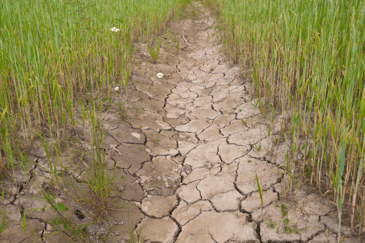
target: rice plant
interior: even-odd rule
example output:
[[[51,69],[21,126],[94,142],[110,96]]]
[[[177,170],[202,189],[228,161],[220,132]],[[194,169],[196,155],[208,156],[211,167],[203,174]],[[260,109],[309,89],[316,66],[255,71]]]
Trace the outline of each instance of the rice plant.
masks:
[[[365,148],[365,88],[364,84],[365,30],[363,25],[365,17],[365,2],[354,0],[337,0],[327,1],[305,0],[285,0],[281,1],[261,0],[206,0],[205,3],[219,15],[219,27],[225,52],[229,54],[233,61],[242,63],[253,90],[252,96],[268,98],[273,109],[288,113],[292,124],[288,139],[293,143],[292,155],[297,152],[299,140],[305,140],[305,154],[301,161],[302,169],[311,168],[309,182],[315,185],[324,195],[337,204],[340,216],[344,213],[351,215],[351,229],[365,234],[365,190],[364,165],[363,161]],[[260,103],[260,109],[265,117],[264,108]]]
[[[256,181],[257,185],[260,198],[261,202],[261,214],[263,220],[263,191],[261,185],[260,185],[258,177],[256,171],[255,173],[256,177]]]
[[[113,190],[111,186],[113,179],[106,174],[103,165],[105,155],[99,154],[99,145],[101,128],[102,101],[98,107],[95,100],[110,99],[114,87],[125,87],[118,94],[127,95],[130,71],[133,62],[134,44],[138,41],[143,42],[162,31],[172,18],[178,19],[182,10],[191,0],[110,0],[106,1],[90,0],[67,0],[63,1],[49,0],[28,1],[22,0],[0,0],[0,135],[0,178],[4,179],[5,174],[16,167],[23,168],[26,174],[28,165],[34,168],[34,162],[27,159],[27,155],[35,140],[41,140],[49,162],[49,168],[45,168],[51,175],[51,183],[58,187],[59,182],[68,183],[57,170],[59,165],[65,170],[59,157],[65,147],[72,145],[71,131],[80,124],[82,119],[82,125],[89,124],[92,136],[91,144],[93,155],[96,149],[97,156],[88,171],[87,184],[90,194],[82,196],[94,211],[93,218],[97,220],[105,218],[105,212],[110,208],[108,202]],[[59,162],[50,158],[57,155]],[[0,230],[4,230],[3,221]],[[73,184],[69,187],[76,190]]]

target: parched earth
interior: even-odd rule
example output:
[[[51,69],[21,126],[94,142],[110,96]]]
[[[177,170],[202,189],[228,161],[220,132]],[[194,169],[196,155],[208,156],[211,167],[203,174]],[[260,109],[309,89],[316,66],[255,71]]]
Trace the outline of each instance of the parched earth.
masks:
[[[175,243],[276,242],[337,242],[338,221],[336,208],[304,185],[291,195],[288,191],[289,178],[281,167],[286,165],[285,153],[287,147],[285,141],[275,142],[279,134],[284,116],[277,114],[268,137],[271,116],[264,120],[256,104],[258,99],[251,99],[248,93],[248,86],[240,75],[241,67],[232,65],[225,61],[215,36],[216,21],[200,3],[193,3],[193,10],[200,12],[196,20],[186,19],[171,27],[180,37],[181,50],[176,56],[171,39],[167,41],[165,33],[157,64],[152,64],[146,45],[141,45],[136,59],[139,63],[132,70],[131,83],[125,105],[128,109],[128,119],[119,119],[116,111],[105,114],[104,126],[107,133],[104,143],[109,170],[115,165],[120,174],[114,182],[120,188],[116,201],[126,207],[112,213],[114,220],[109,226],[98,224],[88,228],[88,233],[98,235],[112,228],[114,232],[114,242],[129,242],[128,211],[136,232],[147,242]],[[50,208],[43,211],[39,209],[26,214],[29,226],[33,224],[35,239],[48,235],[44,242],[70,242],[68,232],[51,235],[54,230],[39,218],[51,219],[56,215]],[[20,224],[21,213],[10,213],[7,219],[17,222],[2,234],[2,242],[32,242],[30,233],[25,234]],[[48,203],[18,196],[7,199],[6,209],[10,212],[19,209],[41,208]],[[39,196],[36,190],[43,182],[41,177],[32,176],[31,182],[23,186],[21,195]],[[63,195],[55,198],[71,209],[85,211]],[[359,242],[351,233],[348,227],[342,226],[342,236],[346,237],[344,242]],[[33,156],[40,164],[47,165],[45,154],[33,152]],[[263,213],[256,178],[256,173],[263,190]],[[81,173],[74,176],[82,179],[86,172],[80,164]],[[85,222],[80,217],[70,214],[75,221]],[[14,187],[8,186],[5,192],[14,191]],[[156,76],[158,72],[165,74],[161,79]],[[301,150],[296,156],[301,156]]]

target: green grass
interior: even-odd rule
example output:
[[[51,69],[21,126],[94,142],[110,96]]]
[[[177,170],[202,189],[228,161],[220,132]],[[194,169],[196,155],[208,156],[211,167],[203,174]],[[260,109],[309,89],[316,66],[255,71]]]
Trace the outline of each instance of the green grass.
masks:
[[[133,63],[134,44],[138,41],[144,43],[150,40],[152,36],[158,34],[165,29],[167,22],[173,18],[177,21],[181,17],[181,12],[191,0],[111,0],[103,1],[97,0],[81,1],[38,0],[34,1],[16,0],[0,0],[0,156],[0,180],[9,179],[9,170],[18,167],[23,168],[25,173],[27,167],[34,168],[34,163],[26,157],[35,139],[40,138],[49,162],[49,168],[42,168],[50,173],[51,177],[50,183],[56,187],[62,182],[73,191],[73,195],[84,200],[75,200],[88,206],[93,210],[93,215],[88,215],[96,221],[105,220],[106,216],[105,212],[116,206],[110,201],[115,188],[112,183],[115,177],[108,173],[104,164],[106,155],[98,149],[104,133],[100,130],[103,104],[109,108],[118,105],[110,103],[112,95],[120,94],[122,96],[127,94],[130,70]],[[61,150],[78,140],[69,134],[80,122],[83,126],[87,123],[91,132],[92,141],[86,141],[91,143],[93,161],[87,171],[86,183],[82,183],[85,190],[79,190],[56,169],[58,165],[68,173],[74,169],[64,167],[60,158]],[[122,117],[127,117],[125,103],[118,104]],[[62,205],[53,206],[57,212],[67,209]],[[67,219],[62,219],[65,226],[69,225]],[[125,87],[117,92],[114,87]],[[52,195],[47,200],[52,206]],[[0,232],[5,228],[1,223]],[[120,31],[111,31],[115,27]]]
[[[365,88],[364,84],[365,28],[363,24],[365,19],[365,2],[356,0],[337,0],[327,1],[305,0],[284,0],[280,1],[262,0],[205,0],[206,4],[219,15],[219,27],[225,51],[235,63],[242,62],[244,70],[248,70],[246,77],[250,79],[254,95],[259,97],[261,113],[266,117],[267,106],[262,102],[261,97],[267,97],[275,110],[281,112],[287,111],[290,115],[292,127],[288,135],[294,146],[290,153],[294,154],[298,149],[299,138],[305,139],[305,155],[302,159],[301,170],[310,167],[310,180],[321,192],[331,196],[332,201],[338,205],[339,216],[344,213],[351,214],[351,228],[365,232],[365,206],[364,167],[363,160],[365,148]]]

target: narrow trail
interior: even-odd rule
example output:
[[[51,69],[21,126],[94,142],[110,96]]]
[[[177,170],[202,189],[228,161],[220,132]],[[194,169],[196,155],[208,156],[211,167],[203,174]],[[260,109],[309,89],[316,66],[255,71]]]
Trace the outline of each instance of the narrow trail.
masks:
[[[336,215],[336,209],[317,195],[300,189],[296,201],[284,199],[278,201],[284,194],[282,175],[286,173],[278,167],[286,165],[285,154],[285,142],[277,145],[271,150],[274,136],[280,129],[283,116],[276,116],[271,137],[268,137],[268,127],[255,103],[245,92],[248,88],[239,75],[240,66],[233,67],[224,61],[214,33],[215,21],[200,3],[194,3],[194,9],[200,10],[199,20],[184,20],[174,27],[177,33],[185,36],[186,41],[181,38],[182,48],[176,57],[165,43],[160,50],[160,56],[157,64],[149,64],[150,70],[136,67],[131,78],[135,81],[129,95],[129,110],[127,123],[112,125],[105,143],[115,144],[120,143],[117,148],[121,155],[112,156],[118,168],[123,168],[130,183],[126,185],[120,197],[137,205],[133,219],[138,222],[136,233],[142,228],[142,237],[149,242],[177,243],[200,242],[337,242],[337,223],[330,215]],[[263,190],[264,220],[261,216],[261,203],[256,180],[256,172]],[[142,56],[149,56],[146,46],[142,45]],[[160,71],[165,75],[160,79],[155,75]],[[288,211],[284,218],[283,211]]]
[[[171,34],[168,42],[165,33],[157,64],[152,64],[146,44],[142,44],[135,58],[138,64],[132,68],[131,79],[128,91],[128,100],[120,97],[128,111],[122,121],[117,107],[104,115],[104,130],[108,131],[104,140],[105,158],[109,171],[116,165],[116,172],[121,174],[112,182],[118,185],[119,191],[115,202],[124,207],[112,214],[115,221],[110,225],[94,224],[86,229],[95,237],[101,233],[107,233],[110,226],[114,232],[114,242],[129,242],[129,220],[133,221],[133,228],[148,242],[174,243],[277,242],[337,242],[337,209],[303,184],[292,196],[288,191],[289,179],[282,167],[287,165],[285,155],[287,147],[285,140],[278,139],[284,116],[276,115],[268,136],[271,116],[264,119],[256,104],[258,99],[252,100],[248,94],[249,85],[240,77],[241,66],[233,66],[224,59],[215,36],[216,21],[200,3],[194,2],[187,8],[198,12],[195,19],[185,19],[170,26],[179,38],[181,48],[177,56]],[[27,216],[37,229],[37,237],[51,235],[52,228],[39,219],[57,217],[52,209],[29,211]],[[45,207],[47,202],[15,197],[7,200],[8,209],[28,209]],[[45,180],[34,175],[28,188],[22,186],[22,194],[33,196]],[[15,233],[6,238],[11,242],[25,242],[21,227],[19,223],[9,229]],[[65,232],[46,238],[45,242],[69,242],[70,233]],[[79,207],[63,194],[60,200],[69,208],[82,214],[87,210]],[[47,167],[47,158],[42,150],[33,150],[34,160]],[[342,233],[346,238],[343,242],[359,242],[351,234],[348,227],[342,226]],[[261,202],[256,179],[256,173],[263,191],[263,216],[261,210]],[[81,223],[89,219],[69,213],[72,218]],[[84,179],[86,174],[84,169],[74,177]],[[20,221],[20,213],[11,216]],[[165,75],[161,78],[156,75],[160,72]],[[297,156],[303,155],[299,149]],[[8,191],[15,189],[9,186]],[[84,165],[80,163],[81,170]]]

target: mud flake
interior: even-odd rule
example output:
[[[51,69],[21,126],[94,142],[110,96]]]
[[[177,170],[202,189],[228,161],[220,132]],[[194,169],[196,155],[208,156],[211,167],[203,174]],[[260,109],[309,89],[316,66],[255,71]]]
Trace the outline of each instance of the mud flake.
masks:
[[[200,93],[207,89],[203,86],[192,83],[188,83],[187,85],[186,83],[186,87],[188,87],[190,91],[195,92],[195,93],[200,95],[198,96],[201,96]]]
[[[190,151],[198,146],[198,144],[184,141],[178,141],[178,149],[181,155],[184,156]]]
[[[198,141],[194,134],[192,133],[179,133],[179,134],[174,136],[174,140],[175,139],[178,141],[185,141],[194,143],[198,143]]]
[[[198,96],[196,92],[192,92],[188,90],[181,92],[178,93],[182,99],[186,99],[190,101],[191,101],[196,98],[198,97],[196,96]]]
[[[182,99],[182,97],[178,94],[172,93],[174,94],[169,95],[169,96],[166,101],[167,103],[167,104],[171,105],[175,107],[182,107],[186,105],[187,104],[187,100],[186,99]]]
[[[220,112],[216,111],[214,111],[211,109],[196,109],[191,112],[191,115],[197,119],[205,119],[207,118],[211,120],[215,118],[219,115],[220,115]]]
[[[231,121],[233,121],[235,119],[235,115],[233,114],[223,114],[219,115],[216,119],[215,117],[214,124],[217,124],[221,129],[229,125]]]
[[[112,212],[113,218],[119,221],[118,224],[113,225],[112,228],[113,232],[119,231],[120,235],[116,236],[114,240],[120,239],[118,240],[123,240],[130,237],[130,231],[129,227],[130,227],[128,220],[131,220],[133,223],[132,228],[136,228],[135,227],[145,216],[146,215],[142,214],[134,202],[130,202],[117,198],[115,199],[115,203],[120,206],[118,209]]]
[[[176,135],[179,134],[175,131],[169,131],[164,130],[160,131],[160,135],[161,133],[162,135],[171,139]]]
[[[120,151],[121,155],[117,154],[119,155],[112,156],[113,158],[116,162],[116,166],[120,168],[127,168],[132,174],[134,173],[141,168],[141,164],[146,161],[150,160],[150,156],[144,150],[145,147],[143,145],[133,144],[123,144],[117,147],[118,151]]]
[[[195,84],[196,84],[206,87],[204,88],[209,88],[213,87],[220,78],[223,78],[223,74],[209,74],[205,77],[201,78],[191,81]]]
[[[261,139],[266,138],[268,134],[267,127],[264,125],[259,125],[261,126],[257,126],[254,128],[246,129],[242,130],[237,133],[231,135],[228,139],[228,143],[233,143],[239,145],[247,145],[254,144],[258,143]],[[227,127],[227,129],[222,129],[222,133],[230,133],[233,131],[237,131],[242,124],[242,121],[238,121],[234,123],[238,128],[238,129],[235,130],[234,128]]]
[[[233,163],[227,164],[223,164],[222,167],[222,171],[220,172],[225,173],[231,174],[234,173],[235,175],[238,167],[238,163],[234,162]]]
[[[145,138],[144,134],[137,129],[132,128],[122,123],[115,129],[111,130],[109,130],[109,134],[113,136],[119,143],[136,143],[143,144],[145,140]]]
[[[219,152],[218,152],[224,162],[228,164],[232,163],[234,160],[244,155],[248,150],[249,149],[245,146],[239,146],[232,144],[231,144],[224,143],[219,146]]]
[[[259,100],[260,99],[256,98],[237,107],[237,110],[235,111],[237,114],[237,119],[243,119],[254,116],[257,116],[261,114],[261,112],[259,108]],[[263,97],[262,99],[261,97],[261,101],[264,105],[267,100],[267,98]],[[242,112],[238,112],[238,110],[242,110]]]
[[[207,96],[203,97],[200,97],[195,99],[194,101],[194,105],[196,108],[196,109],[200,108],[198,109],[211,109],[212,101],[211,102],[212,98],[211,96]]]
[[[193,169],[204,166],[205,162],[208,161],[213,164],[220,163],[222,162],[217,154],[219,145],[224,142],[225,139],[218,139],[220,140],[216,140],[206,143],[207,144],[202,144],[197,147],[191,151],[186,155],[185,165],[191,165]]]
[[[150,178],[146,180],[146,181],[142,183],[143,187],[144,190],[148,191],[149,194],[152,195],[168,197],[174,195],[180,183],[179,179],[163,176],[159,176],[156,178]]]
[[[209,169],[205,168],[199,168],[194,170],[188,175],[184,178],[183,183],[188,184],[186,183],[190,183],[194,181],[203,179],[208,175],[216,175],[220,170],[220,168],[218,167],[216,168]]]
[[[237,172],[238,175],[236,183],[237,187],[242,193],[247,194],[252,193],[250,192],[258,191],[256,180],[256,172],[258,177],[258,178],[263,190],[269,189],[273,184],[277,183],[280,177],[280,174],[278,170],[275,166],[259,160],[253,158],[249,158],[248,155],[238,159],[239,164],[239,168]]]
[[[172,196],[168,197],[154,196],[148,197],[142,200],[141,208],[143,212],[145,212],[147,215],[160,218],[160,217],[164,217],[169,215],[170,211],[176,206],[178,202],[175,194]]]
[[[217,102],[224,99],[225,98],[229,95],[230,95],[230,89],[228,85],[226,86],[215,86],[212,88],[213,90],[210,94],[212,97],[213,95],[213,102]]]
[[[186,111],[184,109],[178,108],[172,108],[174,109],[169,109],[167,112],[166,117],[169,118],[175,118],[175,119],[180,117],[180,115],[184,115]]]
[[[120,198],[130,201],[139,201],[143,199],[144,197],[144,192],[139,184],[135,182],[131,184],[126,187],[124,187],[123,191],[119,194]]]
[[[148,87],[148,91],[153,97],[153,98],[162,102],[164,102],[167,95],[170,94],[171,91],[169,87],[167,87],[164,85],[154,85],[149,88]]]
[[[198,69],[194,71],[194,73],[197,77],[201,78],[207,76],[208,73],[203,71],[199,69]]]
[[[211,126],[198,135],[199,140],[210,141],[220,138],[221,136],[219,132],[218,125],[215,124]]]
[[[153,69],[157,72],[155,73],[159,72],[163,73],[166,76],[172,75],[174,73],[178,71],[177,69],[170,65],[164,64],[154,64],[153,67]]]
[[[190,205],[183,201],[181,201],[178,207],[173,211],[172,216],[173,217],[183,226],[190,220],[194,218],[202,212],[204,211],[208,211],[213,210],[213,209],[211,205],[208,201],[199,201],[194,203]]]
[[[164,155],[169,155],[174,156],[178,154],[178,153],[177,149],[176,151],[177,145],[176,141],[168,138],[157,132],[153,130],[147,130],[146,132],[148,141],[145,145],[150,149],[153,156]]]
[[[241,242],[256,241],[258,240],[255,235],[255,229],[254,231],[255,224],[246,222],[245,217],[247,215],[241,214],[239,218],[233,213],[230,212],[218,213],[211,211],[207,212],[203,212],[196,218],[185,225],[182,230],[177,239],[176,243],[195,242],[205,242],[210,243],[217,242],[221,243],[228,242],[228,240],[235,240]]]
[[[223,112],[223,114],[232,113],[233,113],[234,109],[235,109],[245,102],[243,98],[238,97],[233,98],[229,96],[227,96],[227,97],[213,104],[214,109]]]
[[[228,69],[229,71],[229,65],[227,64],[223,64],[221,65],[217,65],[212,72],[213,73],[223,73],[227,71]]]
[[[286,142],[285,141],[278,145],[275,144],[274,147],[274,151],[271,152],[266,155],[265,156],[266,159],[274,163],[279,166],[287,166],[287,163],[285,155],[287,150],[290,151],[290,144],[286,144]],[[261,143],[265,145],[266,148],[270,147],[271,150],[271,148],[272,143],[271,138],[266,138],[262,140]],[[288,157],[291,164],[290,165],[292,168],[294,164],[291,161],[292,156],[291,153],[288,153]],[[267,143],[267,145],[264,144]]]
[[[159,219],[147,218],[140,223],[137,227],[136,231],[139,232],[141,228],[141,239],[142,237],[145,241],[148,240],[154,242],[169,243],[173,241],[174,236],[176,235],[178,231],[178,227],[175,222],[168,217],[164,217],[166,218]]]
[[[320,221],[318,223],[319,217],[315,215],[311,215],[303,214],[300,208],[294,205],[286,200],[284,200],[270,204],[264,214],[263,223],[261,223],[261,237],[263,242],[288,241],[307,241],[311,237],[312,237],[316,234],[325,230],[325,226]],[[282,205],[286,206],[287,213],[285,217],[289,220],[285,223],[281,207]],[[261,215],[261,210],[259,209],[252,214],[253,218],[257,217],[259,215],[259,220],[262,220]]]
[[[166,159],[164,156],[157,156],[151,161],[144,163],[142,169],[135,174],[139,177],[140,176],[154,177],[163,176],[167,176],[172,178],[179,179],[180,177],[180,173],[181,165],[177,165],[174,161]]]
[[[216,60],[209,60],[209,61],[205,63],[202,67],[200,67],[201,70],[207,73],[208,73],[214,70],[215,67],[217,67],[219,62]]]
[[[327,215],[332,212],[336,212],[336,207],[327,201],[322,198],[321,196],[314,194],[309,194],[311,195],[307,195],[299,196],[298,199],[299,202],[302,202],[302,206],[304,210],[305,210],[311,214],[319,215],[322,216]]]
[[[220,211],[229,210],[237,210],[239,205],[239,200],[237,200],[237,198],[241,198],[242,196],[240,193],[235,190],[224,193],[218,194],[216,194],[211,200],[211,201],[216,209]]]
[[[198,180],[197,182],[193,182],[189,184],[181,186],[176,192],[179,197],[184,200],[188,202],[188,203],[192,203],[197,201],[201,199],[200,193],[199,192],[196,188],[196,187],[199,182]]]
[[[193,58],[197,60],[198,59],[202,58],[205,54],[205,51],[203,50],[199,50],[201,51],[197,51],[190,54],[188,56]]]
[[[254,192],[244,200],[242,201],[241,205],[241,209],[245,210],[247,212],[251,212],[257,209],[261,208],[261,200],[260,196],[258,192]],[[273,192],[273,189],[269,189],[271,190],[265,191],[263,193],[263,207],[264,207],[273,202],[278,200],[278,196],[277,193]]]
[[[181,132],[189,132],[198,133],[205,129],[206,128],[212,124],[205,120],[194,120],[184,125],[182,125],[178,126],[174,129]]]
[[[329,229],[333,232],[336,232],[337,234],[339,227],[339,220],[337,215],[336,214],[338,213],[335,213],[329,216],[322,216],[320,222],[322,223]],[[341,225],[341,235],[347,237],[351,237],[352,235],[350,227],[349,227],[345,225]]]
[[[171,126],[167,123],[163,122],[162,117],[161,115],[153,112],[146,111],[145,113],[145,117],[144,115],[140,115],[137,117],[130,117],[130,122],[133,126],[134,128],[138,128],[143,127],[144,129],[151,128],[157,130],[164,129],[162,130],[167,130],[171,128]]]
[[[209,199],[213,198],[214,195],[230,191],[235,190],[233,182],[234,182],[234,178],[230,175],[224,174],[218,174],[216,175],[208,175],[205,179],[201,180],[199,184],[197,186],[198,189],[201,193],[203,199]]]
[[[205,49],[206,53],[206,55],[211,55],[220,54],[220,50],[219,47],[221,46],[213,46],[215,47],[207,48]]]
[[[147,98],[149,99],[144,99],[137,101],[139,102],[134,103],[136,107],[137,106],[138,106],[140,110],[152,112],[163,112],[164,110],[164,102],[158,100]]]
[[[209,95],[212,89],[210,88],[206,88],[208,89],[194,90],[194,92],[196,92],[199,96],[200,97],[204,97]]]
[[[127,186],[136,180],[137,178],[131,175],[125,171],[126,170],[116,168],[115,172],[111,172],[111,177],[115,177],[112,183],[119,186],[123,186],[123,187]]]
[[[37,219],[27,219],[27,229],[32,227],[32,232],[31,230],[27,230],[27,234],[26,232],[25,234],[22,226],[20,222],[18,222],[8,226],[1,234],[1,242],[5,242],[3,243],[10,242],[30,242],[28,241],[34,242],[31,239],[37,240],[40,239],[42,231],[44,227],[44,223]]]
[[[337,238],[337,236],[333,233],[326,231],[322,233],[321,233],[313,238],[313,239],[308,242],[309,243],[319,243],[323,242],[330,243],[338,243]]]

